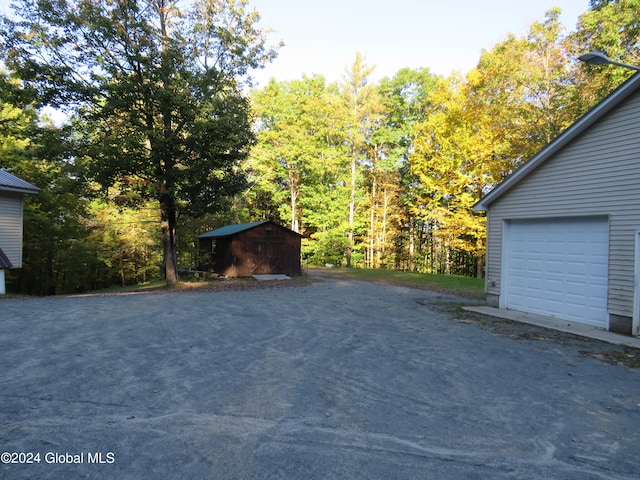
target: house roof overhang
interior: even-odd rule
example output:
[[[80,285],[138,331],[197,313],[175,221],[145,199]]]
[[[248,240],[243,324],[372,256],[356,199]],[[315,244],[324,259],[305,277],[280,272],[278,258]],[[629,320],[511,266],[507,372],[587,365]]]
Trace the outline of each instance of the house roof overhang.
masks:
[[[35,194],[41,190],[39,188],[26,181],[11,174],[5,170],[0,169],[0,191],[8,191],[13,192]]]
[[[544,147],[533,157],[494,188],[472,207],[474,211],[487,211],[489,206],[514,187],[542,164],[552,157],[569,143],[581,135],[590,127],[623,102],[640,88],[640,73],[636,73],[570,126],[566,130]]]
[[[9,269],[13,268],[13,267],[10,261],[6,255],[2,250],[0,247],[0,269]]]

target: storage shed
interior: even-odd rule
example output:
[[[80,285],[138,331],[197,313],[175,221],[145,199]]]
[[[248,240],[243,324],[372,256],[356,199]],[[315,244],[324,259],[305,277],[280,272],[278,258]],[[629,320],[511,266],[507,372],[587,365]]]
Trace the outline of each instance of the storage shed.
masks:
[[[301,275],[301,243],[302,235],[279,224],[270,220],[241,224],[229,225],[198,236],[201,261],[198,270],[213,271],[220,275],[231,277],[246,277],[258,274],[276,274]]]
[[[38,193],[39,189],[33,185],[11,174],[0,168],[0,294],[6,293],[5,284],[5,269],[22,268],[23,219],[23,194],[33,194]]]
[[[487,251],[486,288],[489,303],[500,308],[517,310],[633,335],[640,335],[640,74],[636,74],[588,112],[519,169],[485,196],[474,208],[487,211]]]

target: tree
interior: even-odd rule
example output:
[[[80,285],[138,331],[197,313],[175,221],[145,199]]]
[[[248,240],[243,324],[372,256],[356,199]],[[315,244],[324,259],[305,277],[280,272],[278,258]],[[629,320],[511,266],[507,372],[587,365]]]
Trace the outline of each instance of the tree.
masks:
[[[37,121],[37,105],[27,99],[23,98],[20,87],[20,81],[4,70],[0,70],[0,168],[12,169],[27,157],[25,152],[33,143],[30,138],[33,134]]]
[[[8,279],[11,290],[22,293],[41,295],[81,291],[89,285],[87,273],[93,266],[94,253],[89,243],[78,240],[87,238],[90,229],[86,223],[87,212],[83,184],[74,174],[73,167],[68,161],[70,129],[58,128],[37,115],[35,104],[29,103],[20,105],[15,84],[9,86],[9,90],[4,90],[7,84],[2,82],[0,98],[10,98],[15,104],[0,101],[0,167],[42,188],[38,195],[26,195],[24,199],[23,265],[21,269],[11,270]]]
[[[432,246],[436,238],[443,242],[445,254],[448,259],[452,249],[461,249],[477,254],[481,254],[483,233],[483,220],[471,212],[471,207],[481,195],[483,184],[478,185],[478,178],[483,176],[478,168],[489,167],[482,162],[490,157],[493,146],[485,135],[488,126],[485,122],[487,117],[481,116],[479,111],[470,107],[467,83],[460,77],[454,76],[441,82],[430,98],[434,105],[432,112],[418,127],[422,133],[416,141],[416,147],[411,156],[411,170],[418,180],[420,186],[414,189],[414,212],[432,232]],[[435,270],[451,274],[450,262],[445,260],[442,269],[437,265]]]
[[[345,171],[348,161],[344,145],[345,133],[345,112],[337,87],[326,83],[322,76],[315,75],[297,80],[282,82],[271,81],[266,87],[252,94],[258,134],[258,141],[245,165],[252,183],[249,201],[253,202],[253,211],[268,215],[276,210],[281,219],[289,223],[293,230],[306,232],[313,235],[312,246],[305,249],[305,256],[326,264],[326,255],[320,254],[318,248],[322,242],[317,240],[343,235],[347,208]]]
[[[117,282],[122,285],[136,284],[160,277],[158,270],[161,259],[156,244],[158,240],[156,233],[157,223],[154,218],[155,208],[147,205],[142,205],[131,208],[124,207],[121,203],[124,199],[116,197],[107,202],[95,200],[90,205],[91,216],[87,222],[91,229],[86,242],[91,245],[96,254],[95,263],[104,267],[106,271],[106,278],[95,278],[96,285],[101,281],[107,285]]]
[[[438,85],[439,77],[425,68],[416,70],[405,68],[399,71],[391,78],[384,78],[378,87],[385,110],[383,126],[394,143],[391,154],[398,162],[397,182],[399,206],[402,224],[393,241],[395,249],[398,253],[395,259],[395,268],[401,268],[403,244],[408,243],[406,254],[406,267],[411,271],[415,270],[416,235],[418,230],[422,230],[422,225],[415,209],[411,208],[413,194],[418,182],[410,167],[409,157],[416,148],[415,143],[419,133],[417,127],[427,116],[431,109],[429,97]]]
[[[335,143],[332,139],[342,130],[337,124],[342,116],[332,108],[330,96],[335,94],[335,89],[329,89],[325,84],[324,78],[320,76],[304,77],[300,80],[285,82],[277,82],[273,80],[262,90],[253,93],[253,102],[257,121],[258,143],[252,150],[251,159],[247,166],[258,175],[256,181],[262,185],[262,190],[271,189],[273,200],[281,206],[280,210],[294,231],[301,231],[304,220],[304,208],[303,188],[307,187],[312,188],[316,185],[327,158],[331,158]]]
[[[640,61],[640,25],[637,20],[640,9],[640,0],[595,0],[591,2],[591,8],[580,16],[576,30],[568,37],[568,46],[574,58],[589,51],[600,51],[621,62],[638,65]],[[607,95],[634,73],[629,69],[607,65],[594,66],[580,63],[579,68],[573,71],[578,93],[572,102],[579,108],[581,114]]]
[[[351,266],[352,252],[356,230],[356,209],[358,200],[360,165],[367,155],[366,145],[381,118],[382,108],[376,87],[370,83],[369,77],[376,67],[367,65],[366,60],[361,54],[357,52],[354,62],[345,72],[341,86],[346,109],[347,131],[347,137],[346,142],[350,151],[350,194],[348,223],[349,227],[348,238],[350,247],[347,254],[347,266]]]
[[[453,77],[441,84],[431,97],[432,108],[427,118],[419,126],[421,134],[411,159],[412,172],[419,178],[419,188],[415,189],[415,207],[432,227],[435,234],[447,247],[447,255],[453,250],[477,258],[476,275],[482,275],[481,260],[484,252],[485,218],[472,211],[473,205],[489,190],[535,154],[543,145],[550,141],[574,119],[566,105],[573,87],[567,76],[568,56],[563,47],[558,9],[547,12],[545,23],[533,23],[528,36],[519,38],[512,35],[482,56],[477,67],[464,78]]]
[[[216,205],[225,196],[240,190],[245,185],[237,164],[246,156],[253,137],[250,128],[249,106],[241,91],[243,80],[247,80],[251,69],[260,67],[275,57],[276,50],[266,46],[266,31],[258,29],[259,14],[247,10],[247,0],[197,0],[184,12],[177,0],[125,0],[116,2],[107,0],[21,0],[15,9],[16,18],[4,18],[1,33],[5,62],[42,103],[64,108],[81,117],[84,156],[76,158],[97,181],[108,188],[124,177],[137,178],[128,188],[137,190],[141,200],[153,197],[159,205],[166,280],[169,286],[177,281],[176,228],[178,211],[199,212]]]

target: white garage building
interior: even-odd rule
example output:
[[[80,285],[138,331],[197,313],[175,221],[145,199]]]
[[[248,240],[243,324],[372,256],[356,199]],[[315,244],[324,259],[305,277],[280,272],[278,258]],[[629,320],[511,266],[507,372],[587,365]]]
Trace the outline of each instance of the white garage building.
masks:
[[[640,265],[640,74],[636,74],[574,124],[484,197],[474,208],[487,211],[486,289],[490,305],[582,323],[626,334],[639,335],[640,289],[639,279]]]

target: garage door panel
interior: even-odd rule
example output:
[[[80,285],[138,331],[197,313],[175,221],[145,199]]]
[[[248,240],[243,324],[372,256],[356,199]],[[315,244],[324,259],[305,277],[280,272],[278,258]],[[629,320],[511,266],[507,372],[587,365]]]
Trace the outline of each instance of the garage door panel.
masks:
[[[601,295],[602,287],[600,286],[588,285],[584,290],[585,299],[584,304],[586,305],[590,305],[594,306],[598,305],[602,306],[602,302]]]
[[[587,264],[575,261],[572,261],[567,264],[567,274],[568,278],[574,278],[581,281],[587,273]]]
[[[524,260],[520,260],[516,259],[513,264],[514,268],[517,269],[523,270],[525,267],[526,266]]]
[[[509,224],[506,265],[506,307],[603,327],[608,327],[607,301],[608,253],[608,221],[602,218],[596,219],[579,219],[528,221],[514,221]]]
[[[544,307],[543,312],[549,315],[557,316],[558,312],[562,312],[563,302],[562,300],[555,301],[551,299],[547,299],[544,303]]]
[[[541,260],[534,260],[530,261],[522,262],[523,265],[529,273],[534,272],[534,273],[541,272],[539,273],[544,272],[545,266],[543,261]]]
[[[546,284],[542,289],[544,291],[550,296],[554,295],[554,294],[558,295],[562,295],[565,291],[564,284],[562,280],[557,278],[552,278],[548,274]]]
[[[567,261],[570,263],[583,263],[584,259],[584,252],[579,252],[575,250],[571,252],[568,252],[567,257]]]
[[[583,284],[576,282],[567,282],[565,292],[568,302],[572,299],[579,299],[580,302],[584,302],[584,297],[586,292]]]
[[[541,273],[541,275],[544,275],[547,281],[555,281],[564,282],[566,277],[566,273],[561,269],[557,269],[552,266],[547,267],[549,268],[544,269]],[[539,278],[531,278],[531,282],[537,282]]]
[[[608,268],[608,257],[598,257],[596,258],[592,258],[590,263],[589,264],[590,268],[595,269],[597,268],[599,272],[606,272]]]

